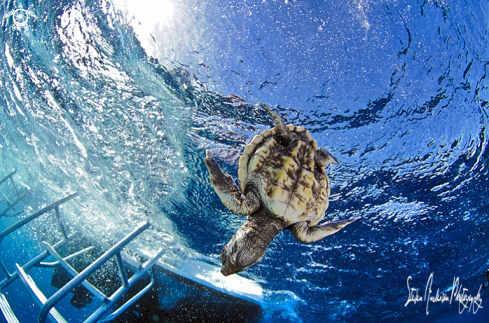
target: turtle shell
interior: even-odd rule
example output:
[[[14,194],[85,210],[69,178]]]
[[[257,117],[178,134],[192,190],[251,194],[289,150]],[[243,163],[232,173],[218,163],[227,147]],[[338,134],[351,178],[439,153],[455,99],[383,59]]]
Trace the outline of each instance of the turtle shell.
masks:
[[[303,127],[290,124],[287,127],[295,139],[286,145],[281,144],[279,139],[276,135],[276,128],[264,131],[255,137],[245,148],[243,154],[240,158],[238,176],[241,190],[244,194],[251,184],[258,190],[263,205],[275,216],[290,224],[307,221],[309,226],[314,226],[322,220],[329,203],[328,201],[330,193],[329,179],[323,167],[315,163],[315,154],[318,150],[318,146],[307,130]]]

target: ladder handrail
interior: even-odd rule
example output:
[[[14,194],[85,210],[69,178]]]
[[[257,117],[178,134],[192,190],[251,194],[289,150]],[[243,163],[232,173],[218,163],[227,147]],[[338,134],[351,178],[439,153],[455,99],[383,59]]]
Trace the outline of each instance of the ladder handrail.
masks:
[[[26,224],[42,215],[47,212],[57,207],[67,201],[79,195],[75,192],[45,207],[38,211],[33,214],[26,217],[14,224],[9,227],[0,233],[0,245],[4,238],[10,234]]]

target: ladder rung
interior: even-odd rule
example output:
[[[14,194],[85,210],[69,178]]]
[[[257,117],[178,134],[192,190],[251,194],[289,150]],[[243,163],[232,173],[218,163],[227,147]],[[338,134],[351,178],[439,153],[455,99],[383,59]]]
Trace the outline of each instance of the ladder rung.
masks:
[[[84,249],[74,253],[68,256],[61,258],[65,261],[67,261],[69,260],[85,253],[94,249],[96,248],[93,246],[91,246]],[[35,267],[54,267],[59,265],[60,263],[59,261],[56,261],[52,262],[39,262],[39,264]],[[52,247],[53,249],[55,248],[53,247]]]
[[[93,323],[98,321],[118,300],[122,295],[138,281],[148,270],[153,270],[152,267],[165,252],[163,248],[157,253],[157,255],[150,259],[140,266],[138,270],[131,277],[128,282],[128,287],[122,286],[115,292],[109,298],[110,302],[105,303],[96,310],[84,323]],[[130,302],[135,301],[143,294],[148,290],[146,288],[138,294],[137,298],[129,301]],[[152,281],[154,277],[154,272],[152,271]],[[152,287],[148,285],[148,289]],[[125,305],[122,306],[125,307]]]
[[[8,323],[20,323],[19,321],[13,312],[4,294],[0,293],[0,309],[3,313],[4,317]]]
[[[49,256],[49,251],[45,250],[22,266],[23,270],[28,270],[40,263],[42,260]],[[4,280],[0,281],[0,290],[1,290],[18,278],[18,271],[14,271],[13,273],[8,273],[7,271],[7,276]],[[72,235],[68,236],[68,240],[62,240],[56,243],[53,247],[54,248],[58,248],[62,246],[70,240],[74,235],[73,233]]]
[[[17,270],[21,279],[24,283],[29,289],[41,305],[45,304],[47,300],[46,297],[33,280],[30,275],[25,272],[22,267],[16,264]],[[53,307],[49,312],[49,313],[56,322],[63,323],[68,323],[57,310]]]
[[[108,250],[87,267],[60,289],[51,296],[42,307],[39,316],[39,322],[44,323],[48,312],[52,308],[74,287],[80,284],[118,252],[128,244],[143,231],[151,225],[147,222],[140,225],[133,231]],[[108,309],[106,305],[111,304],[114,294],[107,301],[86,320],[86,322],[95,317],[100,318]],[[133,275],[130,280],[135,280],[137,275]],[[125,289],[123,286],[118,290]],[[119,292],[116,290],[115,294]],[[131,281],[129,281],[129,282],[131,286]]]

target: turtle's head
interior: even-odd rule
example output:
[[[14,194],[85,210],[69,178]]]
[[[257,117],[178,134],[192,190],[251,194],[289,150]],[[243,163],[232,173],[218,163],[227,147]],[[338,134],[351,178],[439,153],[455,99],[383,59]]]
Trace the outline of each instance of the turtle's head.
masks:
[[[276,234],[275,232],[266,234],[263,230],[256,230],[255,225],[248,220],[236,233],[223,249],[222,249],[220,258],[222,263],[221,272],[224,276],[227,276],[244,270],[252,266],[261,261],[265,254],[269,244],[273,239]]]

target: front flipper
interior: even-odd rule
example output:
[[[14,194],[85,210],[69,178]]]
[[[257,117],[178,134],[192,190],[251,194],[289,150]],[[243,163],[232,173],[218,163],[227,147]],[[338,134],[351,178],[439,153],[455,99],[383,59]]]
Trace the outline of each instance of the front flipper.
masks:
[[[210,155],[209,151],[206,151],[206,155],[205,162],[210,174],[210,179],[213,187],[224,205],[231,211],[240,215],[248,215],[259,209],[260,202],[253,192],[248,192],[246,196],[242,195],[238,187],[231,176],[222,172],[222,171],[214,158]]]
[[[351,219],[333,222],[327,222],[323,224],[312,227],[308,227],[307,222],[301,222],[293,224],[290,229],[295,238],[299,241],[305,243],[310,243],[318,241],[325,237],[333,234],[337,232],[347,225],[361,218],[359,217],[351,218]]]

